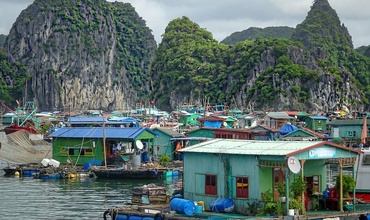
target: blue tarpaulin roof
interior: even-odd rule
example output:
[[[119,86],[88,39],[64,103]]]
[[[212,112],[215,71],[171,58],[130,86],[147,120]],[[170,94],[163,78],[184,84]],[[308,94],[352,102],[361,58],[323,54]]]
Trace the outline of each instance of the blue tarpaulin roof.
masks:
[[[280,129],[280,133],[283,135],[290,133],[298,129],[295,125],[290,124],[287,124],[283,125]]]
[[[105,127],[107,128],[97,127],[64,127],[59,129],[50,135],[50,137],[57,138],[103,138],[103,128],[105,134],[105,138],[112,139],[112,138],[119,139],[134,139],[139,136],[142,132],[147,131],[151,133],[155,136],[158,136],[153,131],[148,128],[127,127],[123,128],[119,127]]]
[[[205,127],[220,128],[222,124],[222,121],[205,121],[204,124]]]

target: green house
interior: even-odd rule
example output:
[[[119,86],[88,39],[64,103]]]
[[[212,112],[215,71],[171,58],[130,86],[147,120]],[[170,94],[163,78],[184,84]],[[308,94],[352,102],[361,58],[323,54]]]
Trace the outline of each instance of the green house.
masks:
[[[277,182],[283,182],[287,183],[286,198],[289,199],[290,185],[295,178],[303,178],[307,181],[306,188],[307,197],[312,201],[315,197],[314,192],[323,192],[328,184],[333,182],[333,173],[331,169],[337,169],[339,158],[352,171],[352,175],[355,175],[355,165],[356,159],[361,152],[352,148],[348,148],[334,143],[323,141],[266,141],[222,139],[213,139],[180,150],[184,155],[183,180],[183,186],[184,198],[193,201],[203,201],[207,210],[210,210],[210,205],[213,201],[227,198],[232,199],[235,205],[233,210],[238,213],[245,213],[250,202],[258,202],[262,200],[262,195],[269,191],[273,193],[273,198],[276,202],[279,198],[275,187]],[[284,210],[288,213],[288,207],[285,205]],[[331,166],[327,166],[328,162]],[[288,201],[284,204],[289,204]]]
[[[74,165],[82,165],[96,161],[97,165],[101,165],[105,161],[104,154],[107,158],[113,156],[116,152],[124,155],[128,155],[140,152],[136,146],[136,141],[140,140],[143,144],[148,147],[149,156],[152,156],[154,139],[156,135],[154,132],[147,128],[125,127],[126,128],[114,127],[108,127],[104,128],[100,127],[63,127],[50,135],[52,138],[52,158],[58,161],[62,164],[67,164],[67,160]]]
[[[190,126],[194,126],[199,125],[199,123],[198,119],[200,116],[199,114],[195,113],[193,114],[188,114],[180,115],[178,121],[184,125],[181,126],[185,127]]]
[[[154,141],[154,150],[153,154],[154,154],[156,158],[160,158],[162,155],[166,155],[170,157],[171,160],[178,160],[180,159],[180,155],[176,152],[176,147],[180,144],[181,148],[185,144],[181,141],[171,141],[171,138],[183,138],[186,136],[185,135],[171,129],[160,128],[156,128],[152,130],[154,131],[153,132],[157,134],[157,136]]]
[[[305,119],[305,127],[306,127],[314,131],[327,131],[327,118],[324,116],[310,116]]]
[[[338,141],[340,140],[349,144],[350,145],[356,145],[360,144],[362,136],[362,131],[364,123],[364,119],[347,119],[343,120],[333,120],[330,122],[331,132],[331,136],[334,140]],[[367,118],[366,123],[366,136],[368,136],[369,132],[369,130],[367,126],[369,124],[369,120]]]

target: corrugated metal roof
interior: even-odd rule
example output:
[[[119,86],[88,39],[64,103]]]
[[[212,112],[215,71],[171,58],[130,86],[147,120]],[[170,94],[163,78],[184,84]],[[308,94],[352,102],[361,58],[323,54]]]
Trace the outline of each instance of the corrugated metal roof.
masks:
[[[173,129],[157,128],[155,128],[154,131],[155,133],[155,130],[158,130],[170,136],[171,137],[175,138],[176,137],[185,137],[185,135],[173,130]]]
[[[271,118],[286,119],[294,119],[294,117],[290,117],[286,112],[271,112],[266,115]]]
[[[337,120],[333,120],[327,124],[334,125],[363,125],[364,119],[346,119],[340,120],[342,119],[335,119]],[[369,124],[370,122],[367,118],[367,124]]]
[[[103,127],[64,127],[59,129],[50,135],[50,137],[57,138],[103,138]],[[157,136],[153,131],[147,128],[143,128],[127,127],[123,128],[117,127],[106,127],[104,133],[105,131],[105,137],[112,139],[114,138],[119,139],[134,139],[144,131],[148,131],[155,136]]]
[[[324,116],[309,116],[309,118],[321,120],[327,120],[328,118]]]
[[[305,149],[326,144],[330,144],[329,142],[321,141],[266,141],[246,140],[224,139],[215,139],[207,141],[188,147],[184,148],[179,151],[184,152],[209,153],[231,154],[254,155],[267,155],[282,156],[290,154],[298,153]],[[338,145],[333,144],[334,147]]]

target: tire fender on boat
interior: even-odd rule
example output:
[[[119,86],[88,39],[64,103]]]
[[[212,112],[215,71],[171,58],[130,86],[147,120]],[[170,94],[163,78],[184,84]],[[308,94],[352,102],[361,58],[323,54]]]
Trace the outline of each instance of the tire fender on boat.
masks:
[[[106,220],[107,220],[107,214],[111,211],[107,210],[106,210],[103,215],[103,219]]]
[[[166,219],[164,214],[160,213],[156,213],[154,217],[154,220],[165,220]]]

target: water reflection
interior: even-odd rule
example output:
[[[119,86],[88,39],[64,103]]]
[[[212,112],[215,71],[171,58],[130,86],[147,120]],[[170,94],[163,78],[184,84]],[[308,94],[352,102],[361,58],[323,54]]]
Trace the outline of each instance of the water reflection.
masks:
[[[0,206],[1,219],[17,219],[21,218],[34,219],[102,219],[103,212],[108,208],[119,207],[126,203],[131,201],[131,191],[133,187],[142,186],[146,184],[153,183],[159,186],[165,186],[170,195],[176,188],[181,186],[182,182],[181,178],[167,178],[164,180],[108,180],[92,178],[56,180],[44,180],[29,178],[4,177],[0,172],[0,187],[1,191]]]

